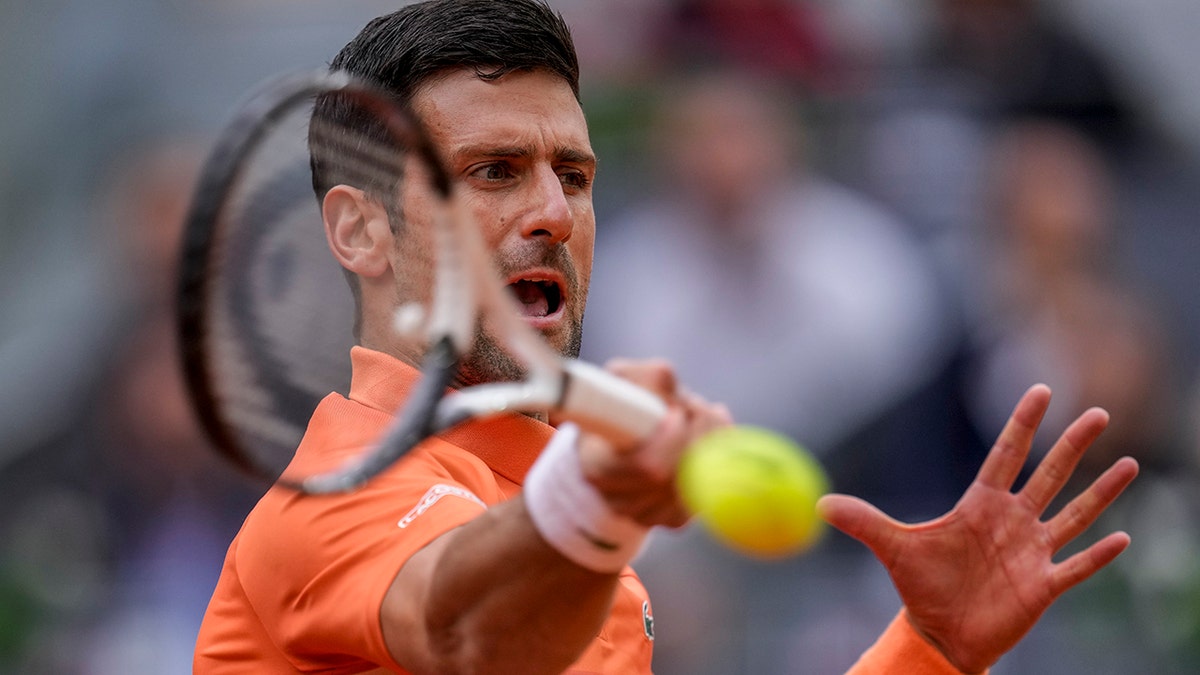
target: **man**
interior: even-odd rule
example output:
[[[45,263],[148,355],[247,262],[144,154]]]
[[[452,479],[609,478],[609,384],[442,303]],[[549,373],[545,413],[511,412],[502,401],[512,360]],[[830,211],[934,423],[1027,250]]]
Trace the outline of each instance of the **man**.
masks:
[[[348,495],[306,498],[274,487],[255,508],[232,545],[198,639],[196,673],[325,672],[649,673],[652,642],[649,598],[628,564],[651,526],[679,527],[688,519],[673,486],[674,469],[688,440],[730,420],[726,411],[679,388],[669,367],[659,362],[626,362],[609,367],[666,399],[670,412],[651,440],[620,454],[601,439],[519,415],[476,421],[424,444],[364,488]],[[563,353],[576,354],[591,265],[594,220],[590,190],[596,166],[579,102],[575,53],[562,19],[535,0],[433,0],[373,21],[331,64],[383,82],[411,104],[430,131],[503,273],[518,292],[529,293],[529,281],[550,281],[561,301],[530,297],[526,319]],[[1057,595],[1111,561],[1129,542],[1124,533],[1111,536],[1058,566],[1049,557],[1093,520],[1136,474],[1136,464],[1123,461],[1056,518],[1041,524],[1038,518],[1108,416],[1089,410],[1071,428],[1021,494],[1009,494],[1050,393],[1037,387],[1023,398],[992,456],[958,508],[940,521],[910,528],[893,522],[859,500],[828,496],[821,506],[828,521],[870,545],[891,571],[906,608],[854,672],[958,673],[983,671],[1020,638]],[[388,328],[396,304],[420,294],[429,259],[421,233],[428,217],[420,195],[400,188],[397,205],[385,205],[354,186],[324,183],[319,160],[314,168],[331,250],[352,276],[360,318],[350,397],[331,395],[320,404],[294,460],[305,467],[327,466],[373,442],[417,376],[412,364],[421,351]],[[514,365],[487,341],[470,356],[461,378],[465,385],[504,376]]]

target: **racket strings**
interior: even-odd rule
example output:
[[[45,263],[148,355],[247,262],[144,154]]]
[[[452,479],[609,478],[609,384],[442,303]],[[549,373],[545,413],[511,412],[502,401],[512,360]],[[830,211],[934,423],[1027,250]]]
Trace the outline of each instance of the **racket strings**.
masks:
[[[319,203],[314,193],[309,148],[311,102],[298,102],[276,115],[240,162],[233,184],[225,191],[210,245],[207,352],[216,398],[227,426],[234,432],[241,452],[266,476],[278,476],[291,459],[319,401],[332,392],[349,393],[349,348],[353,345],[354,303],[341,269],[328,249]],[[361,178],[386,182],[402,162],[382,151],[378,142],[356,139],[327,128],[314,135],[324,142],[323,156],[347,172],[357,167]]]
[[[360,129],[352,129],[333,121],[314,116],[309,129],[309,148],[327,175],[334,178],[333,183],[344,183],[360,187],[368,191],[377,191],[387,195],[404,179],[406,162],[410,154],[407,148],[398,141],[385,141],[380,139],[376,133],[365,133]]]

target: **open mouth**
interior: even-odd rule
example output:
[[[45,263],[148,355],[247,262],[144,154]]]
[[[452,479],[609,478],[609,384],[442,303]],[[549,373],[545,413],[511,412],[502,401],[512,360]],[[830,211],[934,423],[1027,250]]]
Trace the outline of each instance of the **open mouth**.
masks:
[[[518,305],[522,315],[526,317],[539,318],[550,317],[561,311],[563,304],[563,295],[561,287],[556,281],[545,279],[519,279],[507,285],[518,301]]]

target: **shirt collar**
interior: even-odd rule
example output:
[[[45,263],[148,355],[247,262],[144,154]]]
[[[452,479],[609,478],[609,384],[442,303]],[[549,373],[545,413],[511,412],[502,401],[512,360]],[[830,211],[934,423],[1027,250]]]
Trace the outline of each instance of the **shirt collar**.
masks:
[[[467,422],[438,436],[443,439],[476,455],[494,471],[517,484],[521,484],[526,473],[555,431],[552,427],[527,416],[511,413]],[[349,399],[364,405],[391,414],[396,414],[421,375],[415,367],[385,353],[356,346],[351,349],[352,375]]]

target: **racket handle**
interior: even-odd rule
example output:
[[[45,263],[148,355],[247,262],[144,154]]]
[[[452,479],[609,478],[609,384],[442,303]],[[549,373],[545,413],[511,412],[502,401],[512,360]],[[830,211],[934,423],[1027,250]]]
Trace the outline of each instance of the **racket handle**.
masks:
[[[565,364],[564,373],[565,381],[559,411],[564,417],[576,423],[584,430],[602,435],[622,449],[631,448],[652,434],[667,413],[667,406],[659,397],[645,389],[587,362],[569,359]]]

